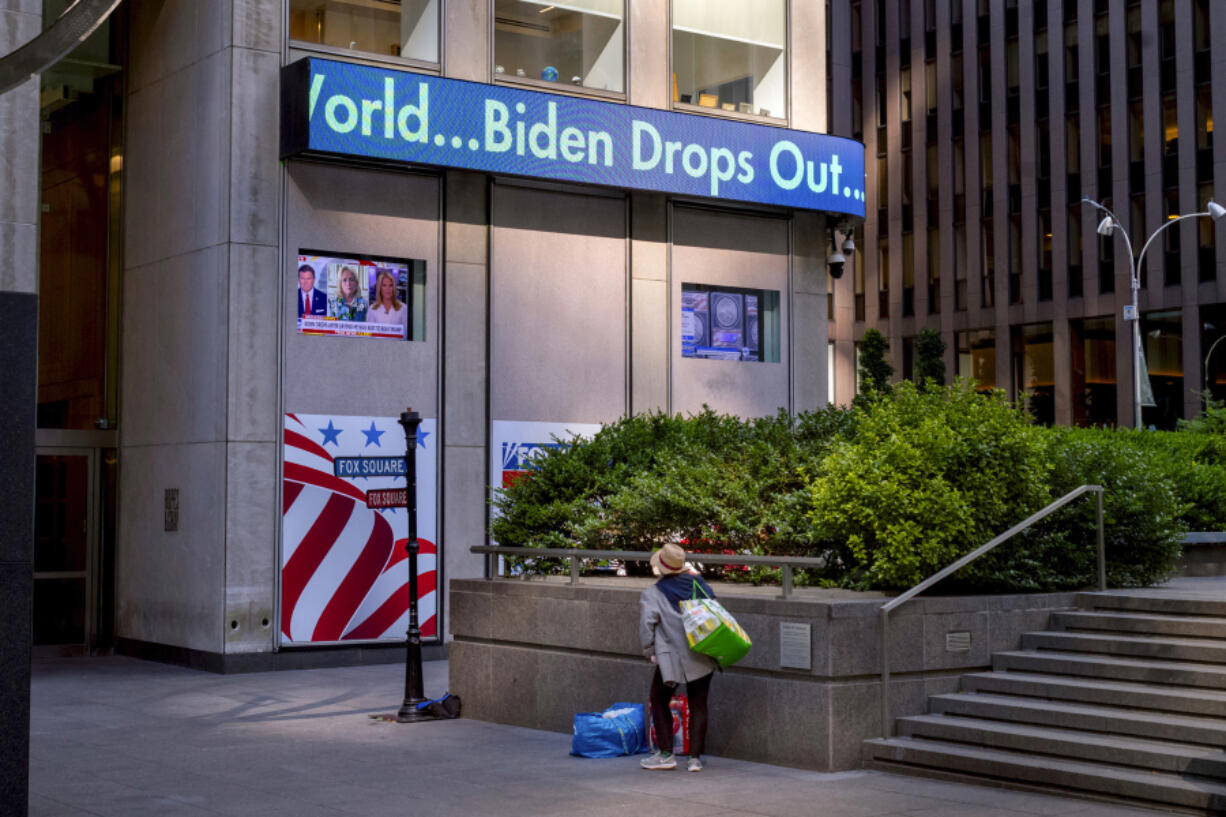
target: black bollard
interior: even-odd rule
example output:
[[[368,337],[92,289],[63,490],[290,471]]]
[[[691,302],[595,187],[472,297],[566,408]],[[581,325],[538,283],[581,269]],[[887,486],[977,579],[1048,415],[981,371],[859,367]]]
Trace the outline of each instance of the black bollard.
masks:
[[[418,617],[418,583],[417,560],[419,549],[417,537],[416,454],[418,428],[421,422],[420,414],[409,408],[400,414],[399,422],[404,429],[406,440],[405,464],[406,468],[406,495],[405,506],[408,516],[408,537],[406,546],[409,568],[409,621],[407,635],[406,671],[404,701],[397,713],[397,722],[404,723],[436,719],[426,710],[417,707],[425,701],[423,685],[421,638]]]

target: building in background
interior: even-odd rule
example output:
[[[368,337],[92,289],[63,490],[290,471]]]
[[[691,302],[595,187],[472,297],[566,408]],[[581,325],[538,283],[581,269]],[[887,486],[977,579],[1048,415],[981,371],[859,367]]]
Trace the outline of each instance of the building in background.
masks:
[[[946,370],[1027,398],[1040,423],[1133,425],[1131,330],[1122,309],[1131,302],[1130,259],[1122,239],[1095,234],[1101,214],[1080,202],[1085,195],[1114,210],[1139,254],[1147,236],[1175,215],[1202,211],[1215,194],[1215,179],[1226,180],[1226,143],[1214,143],[1214,111],[1226,109],[1226,6],[1207,0],[830,0],[831,131],[865,141],[870,206],[849,274],[834,282],[830,329],[835,400],[845,403],[855,391],[855,343],[869,327],[888,335],[895,372],[909,377],[911,340],[924,328],[938,329],[947,345]],[[1201,217],[1176,224],[1154,241],[1141,271],[1140,313],[1144,355],[1156,405],[1143,410],[1144,424],[1167,428],[1200,412],[1202,388],[1226,398],[1226,344],[1212,345],[1226,334],[1226,257],[1219,250],[1226,227]]]
[[[18,176],[0,235],[11,263],[2,288],[21,292],[10,353],[37,368],[28,393],[9,393],[11,423],[36,436],[32,600],[34,648],[58,653],[110,649],[231,671],[306,660],[358,660],[404,640],[406,518],[395,491],[406,440],[395,419],[410,405],[425,418],[416,443],[426,636],[446,637],[446,579],[482,575],[489,490],[529,468],[534,451],[632,412],[719,410],[751,416],[820,407],[827,399],[826,241],[834,224],[860,222],[865,205],[862,143],[827,136],[826,11],[822,3],[581,0],[562,5],[514,0],[262,0],[240,3],[128,0],[90,40],[46,73],[5,95],[4,154]],[[42,13],[2,11],[26,41],[67,4],[47,0]]]

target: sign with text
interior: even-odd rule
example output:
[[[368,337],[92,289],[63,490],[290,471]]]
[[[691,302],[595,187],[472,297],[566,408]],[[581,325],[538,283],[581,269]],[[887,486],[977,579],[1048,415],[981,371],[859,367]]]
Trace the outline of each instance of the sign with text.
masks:
[[[371,477],[378,476],[382,477],[393,476],[403,477],[406,472],[406,467],[404,457],[337,457],[333,459],[334,475],[340,477]]]
[[[706,197],[863,217],[865,213],[864,145],[854,140],[802,131],[458,80],[310,57],[282,68],[282,159],[304,152],[389,160],[673,194]]]
[[[369,509],[401,508],[405,507],[407,499],[407,489],[390,489],[368,490],[366,494],[366,504]]]

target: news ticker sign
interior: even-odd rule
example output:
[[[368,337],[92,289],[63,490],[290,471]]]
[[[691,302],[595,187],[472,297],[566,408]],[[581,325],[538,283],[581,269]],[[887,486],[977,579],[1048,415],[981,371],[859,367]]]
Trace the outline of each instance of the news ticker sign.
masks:
[[[865,213],[864,145],[854,140],[751,123],[638,107],[309,57],[282,68],[281,158],[308,153],[387,160],[679,195],[696,196],[863,217]]]

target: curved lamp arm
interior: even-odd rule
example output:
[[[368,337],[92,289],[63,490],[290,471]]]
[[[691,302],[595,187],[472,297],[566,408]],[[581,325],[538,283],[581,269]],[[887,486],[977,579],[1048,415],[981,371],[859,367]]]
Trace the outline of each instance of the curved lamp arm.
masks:
[[[42,32],[12,52],[0,57],[0,96],[34,75],[41,73],[64,57],[92,34],[120,4],[121,0],[75,0],[60,16],[57,20]]]
[[[1209,382],[1209,365],[1212,355],[1218,344],[1226,339],[1226,334],[1215,340],[1210,346],[1205,358],[1203,368],[1204,370],[1202,387],[1206,390],[1210,388]]]
[[[1139,282],[1139,264],[1134,252],[1128,232],[1122,226],[1117,216],[1107,207],[1091,199],[1087,196],[1083,196],[1080,203],[1089,205],[1104,213],[1111,219],[1113,227],[1112,234],[1118,233],[1124,239],[1132,264],[1131,273],[1133,286],[1135,289]]]
[[[1155,230],[1147,240],[1141,250],[1140,254],[1137,258],[1136,267],[1138,278],[1145,254],[1149,247],[1158,236],[1167,228],[1183,220],[1198,217],[1208,217],[1213,218],[1214,214],[1208,211],[1181,215],[1175,218],[1170,219]]]

